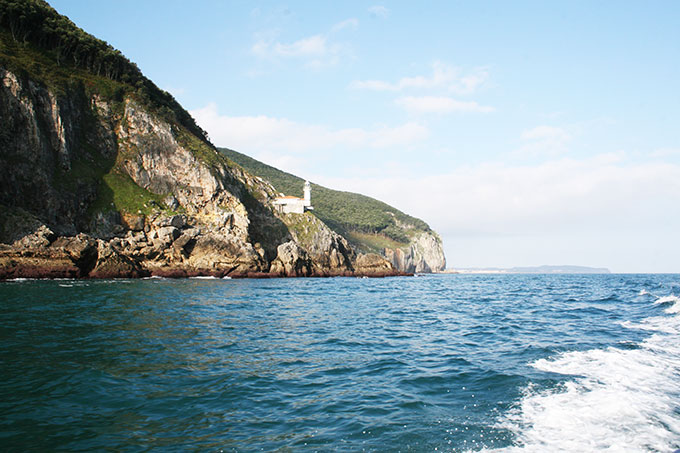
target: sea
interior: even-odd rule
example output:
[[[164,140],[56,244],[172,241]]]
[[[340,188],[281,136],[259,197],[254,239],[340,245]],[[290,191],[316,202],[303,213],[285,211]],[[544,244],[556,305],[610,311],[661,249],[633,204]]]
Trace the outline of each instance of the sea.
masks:
[[[376,279],[356,278],[262,279],[19,280],[0,282],[0,451],[246,452],[256,451],[427,452],[673,452],[680,448],[680,275],[489,275],[452,274]]]

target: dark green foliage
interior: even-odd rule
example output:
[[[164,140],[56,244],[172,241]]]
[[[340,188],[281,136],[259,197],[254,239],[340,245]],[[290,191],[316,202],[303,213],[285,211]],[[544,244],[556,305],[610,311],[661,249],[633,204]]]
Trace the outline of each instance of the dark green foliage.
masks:
[[[382,202],[360,194],[333,190],[312,183],[312,204],[314,208],[314,214],[335,230],[362,248],[369,250],[377,249],[374,245],[385,241],[369,241],[365,235],[351,233],[377,234],[403,245],[408,243],[411,235],[419,231],[430,231],[428,225],[421,220],[408,215]],[[221,148],[221,152],[251,173],[269,181],[276,190],[287,195],[302,196],[303,179],[279,170],[233,150]]]
[[[121,98],[124,92],[135,93],[140,101],[168,120],[179,123],[191,132],[207,142],[207,135],[195,122],[188,112],[181,107],[170,93],[160,89],[152,82],[144,76],[135,63],[131,62],[120,52],[104,41],[98,39],[79,28],[66,17],[59,14],[43,0],[0,0],[0,27],[4,32],[0,37],[0,62],[11,64],[11,57],[18,57],[11,47],[20,46],[29,47],[43,54],[40,58],[32,61],[27,65],[21,65],[23,70],[30,71],[32,76],[47,83],[49,78],[53,78],[51,65],[66,69],[63,75],[67,78],[73,73],[73,69],[79,69],[85,72],[117,83],[108,86],[111,96]]]

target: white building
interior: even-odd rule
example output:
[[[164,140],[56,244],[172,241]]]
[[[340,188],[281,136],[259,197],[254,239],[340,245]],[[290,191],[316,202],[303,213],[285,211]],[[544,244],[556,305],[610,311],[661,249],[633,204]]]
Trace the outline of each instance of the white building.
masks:
[[[308,210],[313,210],[311,203],[311,186],[309,181],[305,181],[303,192],[304,194],[304,198],[300,198],[291,196],[281,196],[276,198],[273,202],[279,212],[286,213],[292,213],[301,214]]]

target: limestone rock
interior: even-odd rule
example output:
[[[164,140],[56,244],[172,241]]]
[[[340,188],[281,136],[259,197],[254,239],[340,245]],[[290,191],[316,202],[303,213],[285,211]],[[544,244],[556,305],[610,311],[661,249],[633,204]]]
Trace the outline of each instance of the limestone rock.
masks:
[[[308,276],[312,274],[313,264],[305,250],[301,248],[295,241],[290,241],[278,246],[276,259],[271,264],[270,273],[282,276]]]
[[[215,272],[225,275],[233,273],[242,274],[252,272],[264,272],[266,264],[251,243],[241,241],[239,237],[210,233],[194,237],[195,242],[186,263],[196,270]]]
[[[61,249],[67,253],[73,262],[78,268],[81,276],[87,276],[96,263],[98,255],[98,245],[96,241],[84,234],[80,234],[74,237],[61,237],[52,243],[51,247],[54,249]]]
[[[184,228],[187,222],[187,217],[184,215],[173,215],[173,216],[161,218],[156,223],[160,226],[166,227],[171,226],[178,229]]]
[[[14,244],[15,247],[31,249],[48,247],[56,238],[54,232],[44,225],[42,225],[32,233],[25,236],[18,240]]]
[[[356,272],[362,275],[375,276],[380,276],[389,275],[395,271],[391,263],[383,257],[377,254],[371,253],[367,254],[360,254],[356,261],[355,268]]]
[[[423,232],[412,239],[410,244],[406,247],[393,249],[384,249],[384,256],[391,262],[395,269],[408,273],[412,273],[416,272],[421,273],[438,272],[443,271],[446,267],[446,263],[441,240],[435,232]]]
[[[160,241],[166,245],[170,244],[182,234],[179,229],[173,226],[165,226],[167,227],[162,227],[157,230],[158,237]]]
[[[164,203],[168,206],[168,208],[172,210],[176,210],[178,209],[180,205],[178,200],[171,194],[164,199]]]
[[[313,275],[344,275],[353,273],[353,262],[356,256],[354,251],[345,238],[337,234],[311,213],[302,214],[283,214],[281,218],[290,231],[294,241],[304,250],[313,263]]]
[[[149,274],[141,269],[138,264],[128,257],[120,253],[116,250],[108,243],[99,239],[97,242],[97,257],[95,265],[89,276],[93,278],[135,278],[147,275]]]
[[[121,215],[122,224],[128,229],[132,231],[143,231],[145,226],[145,217],[142,215],[138,215],[125,213]]]

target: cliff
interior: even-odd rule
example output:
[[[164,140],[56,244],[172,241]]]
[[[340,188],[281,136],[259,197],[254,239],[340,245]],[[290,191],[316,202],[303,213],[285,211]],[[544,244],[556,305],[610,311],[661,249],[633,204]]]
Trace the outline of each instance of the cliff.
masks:
[[[0,279],[22,277],[91,277],[186,276],[203,275],[240,277],[362,275],[381,276],[402,274],[388,260],[374,253],[355,249],[347,239],[312,214],[279,214],[272,205],[277,192],[269,182],[249,172],[216,150],[186,111],[169,95],[143,76],[137,67],[114,49],[81,30],[40,0],[0,0]]]
[[[336,232],[346,238],[353,248],[366,253],[377,253],[388,259],[397,270],[410,273],[423,273],[444,271],[446,264],[441,238],[426,223],[421,220],[408,215],[387,204],[366,196],[354,193],[334,190],[312,183],[312,203],[314,207],[314,214]],[[223,154],[250,172],[271,182],[275,189],[288,195],[299,195],[304,180],[298,177],[277,169],[236,151],[224,148],[219,148]]]
[[[30,77],[22,78],[0,67],[0,121],[3,125],[0,159],[0,200],[3,212],[0,222],[0,277],[37,276],[108,277],[212,275],[219,276],[392,274],[392,266],[364,268],[346,241],[311,215],[277,215],[270,205],[276,193],[269,184],[248,174],[181,126],[160,119],[129,94],[118,101],[107,100],[76,85],[58,94]],[[301,237],[298,217],[303,217],[314,227],[310,237]]]

